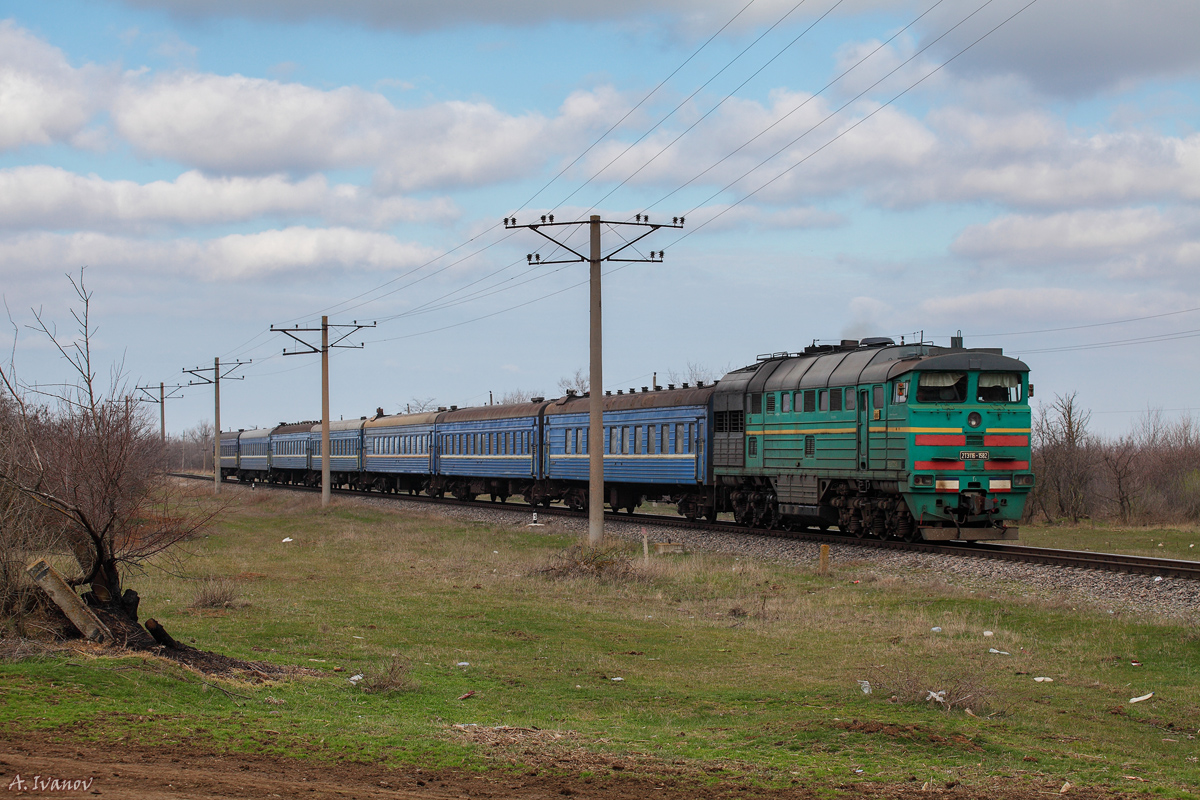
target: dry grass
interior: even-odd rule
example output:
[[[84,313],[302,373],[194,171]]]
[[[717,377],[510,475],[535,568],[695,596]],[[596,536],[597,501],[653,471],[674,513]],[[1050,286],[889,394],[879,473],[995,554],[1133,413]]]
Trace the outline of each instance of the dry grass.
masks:
[[[364,692],[375,694],[390,694],[406,692],[414,692],[420,689],[420,683],[412,677],[412,660],[399,654],[393,654],[388,660],[364,671],[364,677],[359,684]]]
[[[246,603],[240,599],[237,583],[227,578],[207,578],[202,583],[188,607],[195,609],[227,609],[245,607]]]
[[[987,685],[982,671],[974,665],[968,664],[957,665],[953,670],[931,670],[929,663],[910,659],[900,659],[890,665],[874,665],[865,670],[871,693],[886,697],[893,703],[930,703],[948,712],[957,709],[981,716],[993,705],[994,693]]]
[[[574,545],[551,556],[545,565],[535,570],[536,574],[558,579],[585,578],[599,578],[617,581],[627,580],[638,576],[634,565],[631,551],[627,545],[594,548],[583,545]]]

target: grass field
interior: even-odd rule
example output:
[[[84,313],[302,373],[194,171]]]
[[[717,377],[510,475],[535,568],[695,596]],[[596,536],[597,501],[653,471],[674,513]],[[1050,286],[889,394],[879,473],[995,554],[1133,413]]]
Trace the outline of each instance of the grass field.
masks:
[[[877,575],[867,564],[838,564],[826,578],[771,563],[697,553],[632,562],[634,572],[620,579],[557,578],[538,572],[575,539],[555,529],[493,526],[340,500],[322,511],[312,497],[229,489],[238,498],[226,518],[184,556],[129,580],[142,596],[142,617],[153,616],[181,641],[236,657],[311,668],[318,674],[261,685],[205,678],[158,658],[96,656],[81,646],[77,652],[0,663],[0,720],[12,731],[40,729],[102,742],[192,740],[197,746],[325,759],[340,757],[476,769],[511,763],[603,775],[624,768],[754,780],[766,786],[802,783],[833,788],[846,780],[976,782],[993,775],[1025,775],[1189,798],[1200,781],[1200,629],[971,592],[928,578]],[[225,608],[191,608],[200,594],[231,600]]]
[[[1022,526],[1020,534],[1022,543],[1032,546],[1100,552],[1120,553],[1134,555],[1200,561],[1200,530],[1193,527],[1175,528],[1126,527],[1107,522],[1089,523],[1085,522],[1078,525],[1043,526],[1037,525]]]

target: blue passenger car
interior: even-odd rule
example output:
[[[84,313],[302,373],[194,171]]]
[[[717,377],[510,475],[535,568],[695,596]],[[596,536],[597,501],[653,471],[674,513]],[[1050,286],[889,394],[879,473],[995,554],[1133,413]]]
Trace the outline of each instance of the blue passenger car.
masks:
[[[310,440],[313,422],[282,424],[273,431],[270,437],[271,466],[269,478],[270,482],[298,484],[312,483]]]
[[[241,432],[237,431],[220,432],[220,473],[222,478],[236,476],[238,472],[239,453],[238,442]]]
[[[365,422],[363,433],[363,459],[364,479],[370,487],[380,491],[406,491],[414,494],[427,488],[430,476],[435,472],[435,423],[441,412],[429,412],[409,415],[378,416]]]
[[[604,398],[603,427],[604,476],[607,502],[615,509],[634,510],[645,497],[676,500],[706,483],[711,470],[706,443],[710,424],[710,403],[713,387],[609,395]],[[586,502],[586,486],[589,475],[589,396],[563,398],[549,404],[545,412],[544,437],[546,443],[545,478],[555,482],[569,482],[574,489],[563,496],[571,506],[582,508]]]
[[[362,435],[366,417],[353,420],[336,421],[330,422],[330,461],[331,483],[337,486],[347,486],[353,488],[362,488]],[[321,435],[321,424],[317,423],[310,430],[311,465],[314,472],[318,473],[322,470]]]
[[[530,488],[542,478],[538,453],[541,435],[541,415],[547,404],[539,398],[536,402],[511,405],[496,405],[449,411],[439,415],[436,425],[436,474],[431,482],[430,493],[449,492],[459,499],[471,499],[485,492],[502,501],[515,494],[524,494],[528,502],[549,502],[545,497],[531,495]]]
[[[239,462],[237,473],[240,481],[266,481],[270,467],[270,440],[271,428],[242,431],[238,440]]]

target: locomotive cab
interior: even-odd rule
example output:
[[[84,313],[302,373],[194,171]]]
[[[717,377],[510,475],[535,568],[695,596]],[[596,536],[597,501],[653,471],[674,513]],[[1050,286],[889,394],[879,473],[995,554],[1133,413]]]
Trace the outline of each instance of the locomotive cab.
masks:
[[[896,379],[894,397],[905,405],[912,458],[905,498],[923,539],[1016,539],[1018,532],[1016,525],[1034,481],[1030,468],[1030,411],[1028,403],[1028,370],[1022,362],[993,353],[957,353],[923,360],[913,371]]]

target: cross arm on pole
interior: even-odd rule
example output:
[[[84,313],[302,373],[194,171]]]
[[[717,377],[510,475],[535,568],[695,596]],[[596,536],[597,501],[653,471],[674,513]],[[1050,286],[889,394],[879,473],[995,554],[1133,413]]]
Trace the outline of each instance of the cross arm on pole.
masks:
[[[208,373],[214,373],[215,367],[182,368],[182,372],[194,376],[195,380],[190,380],[186,386],[208,385],[213,384],[220,380],[244,380],[245,376],[230,377],[233,371],[252,362],[252,360],[239,361],[221,365],[222,373],[211,378]]]
[[[293,328],[279,327],[272,325],[270,331],[284,333],[305,348],[289,351],[284,347],[283,355],[321,354],[322,348],[310,343],[297,334],[305,333],[322,333],[322,327],[309,328],[301,328],[295,325]],[[337,328],[344,328],[349,329],[329,343],[328,348],[357,349],[365,348],[365,343],[355,344],[341,344],[349,337],[359,330],[376,327],[377,323],[359,323],[355,321],[348,324],[341,324],[331,323],[325,326],[326,331]]]
[[[592,260],[564,242],[540,229],[547,227],[579,226],[591,223],[591,219],[565,222],[555,222],[553,215],[542,216],[541,222],[520,225],[514,217],[504,219],[505,229],[528,228],[576,257],[567,259],[542,259],[539,254],[528,254],[526,260],[531,264],[558,264],[584,262]],[[646,228],[647,230],[601,258],[602,261],[627,262],[661,263],[664,256],[664,251],[651,251],[649,258],[632,259],[615,257],[620,253],[661,228],[670,228],[681,229],[684,224],[684,217],[674,217],[670,223],[649,223],[648,215],[637,214],[634,221],[600,220],[601,224],[611,226],[630,226]]]
[[[148,402],[157,404],[168,399],[178,399],[184,397],[184,395],[176,393],[186,386],[182,384],[162,387],[156,386],[136,386],[135,390],[142,392],[146,396],[137,398],[139,402]],[[159,388],[169,390],[161,399],[157,395],[151,394],[151,390],[158,390]]]

